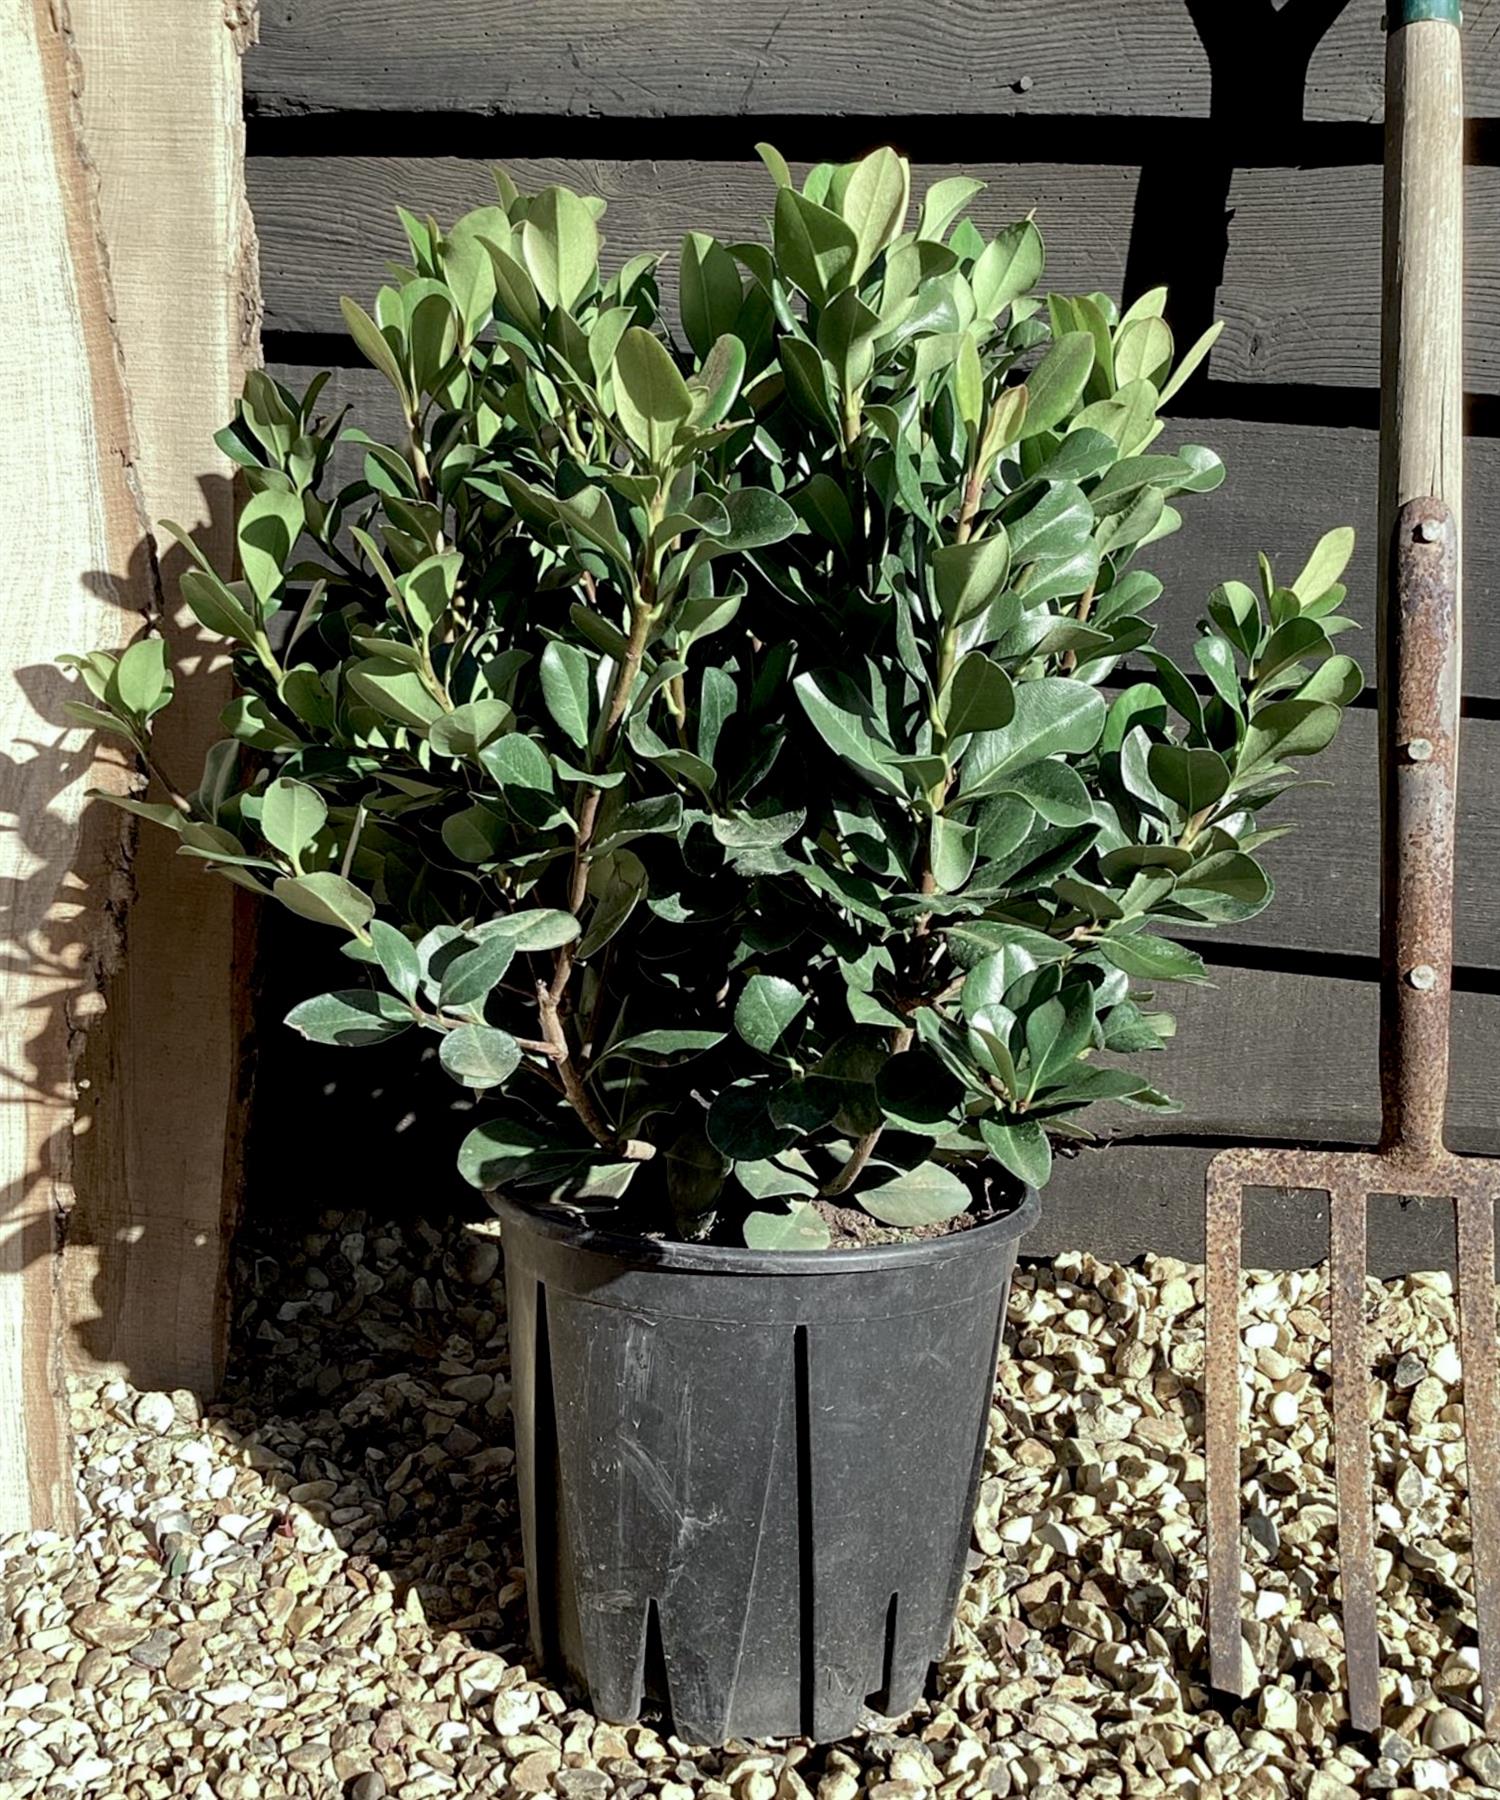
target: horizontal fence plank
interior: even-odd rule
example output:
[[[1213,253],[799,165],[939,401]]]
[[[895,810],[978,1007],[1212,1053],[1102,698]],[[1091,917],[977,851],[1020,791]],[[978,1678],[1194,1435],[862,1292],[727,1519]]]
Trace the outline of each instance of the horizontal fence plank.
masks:
[[[1379,380],[1379,308],[1381,253],[1381,170],[1375,166],[1237,169],[1229,189],[1228,254],[1215,308],[1227,323],[1214,357],[1214,374],[1237,380],[1377,387]],[[1496,393],[1500,383],[1500,167],[1474,167],[1467,170],[1465,280],[1466,385],[1471,393]]]
[[[1085,1249],[1101,1259],[1128,1262],[1146,1254],[1169,1255],[1199,1263],[1204,1255],[1204,1182],[1213,1146],[1121,1143],[1083,1149],[1075,1156],[1059,1157],[1043,1199],[1041,1219],[1022,1244],[1022,1255],[1038,1257]],[[1248,1269],[1305,1268],[1326,1260],[1328,1252],[1328,1204],[1326,1196],[1303,1191],[1252,1189],[1244,1197],[1243,1264]],[[1383,1279],[1419,1270],[1455,1270],[1455,1235],[1451,1202],[1373,1195],[1368,1210],[1368,1272]]]
[[[1178,1020],[1178,1034],[1161,1054],[1131,1061],[1181,1104],[1181,1112],[1159,1116],[1114,1105],[1094,1109],[1090,1125],[1103,1136],[1142,1138],[1163,1135],[1291,1143],[1374,1143],[1380,1130],[1377,984],[1302,973],[1219,966],[1211,971],[1214,986],[1163,986],[1157,997]],[[1460,993],[1453,998],[1452,1075],[1449,1096],[1450,1141],[1455,1149],[1486,1155],[1500,1154],[1500,1062],[1493,1050],[1500,1037],[1500,994]]]
[[[1274,906],[1254,921],[1208,934],[1216,942],[1374,957],[1378,955],[1379,856],[1377,720],[1368,707],[1351,712],[1338,740],[1308,771],[1330,785],[1295,789],[1279,801],[1274,820],[1297,824],[1296,832],[1268,847],[1266,858],[1278,888]],[[1262,466],[1256,458],[1270,440],[1287,455],[1289,480],[1315,483],[1322,458],[1332,475],[1339,443],[1374,434],[1241,425],[1229,449],[1221,421],[1181,421],[1183,441],[1206,441],[1222,447],[1235,473],[1220,495],[1198,502],[1188,530],[1150,552],[1148,560],[1169,582],[1159,606],[1163,644],[1188,660],[1194,620],[1211,585],[1228,575],[1253,576],[1254,547],[1262,543],[1286,543],[1289,577],[1320,523],[1347,516],[1323,501],[1304,530],[1278,520],[1278,509],[1289,496],[1279,463],[1270,466],[1276,485],[1261,495]],[[1456,898],[1457,960],[1473,968],[1500,969],[1500,887],[1488,873],[1500,864],[1500,720],[1473,719],[1464,728],[1461,762],[1458,890]],[[330,414],[352,404],[355,422],[376,433],[398,428],[390,390],[374,371],[337,370],[320,403]],[[1494,634],[1479,630],[1468,674],[1496,676]],[[1373,570],[1367,555],[1354,574],[1358,611],[1371,623]],[[363,452],[351,445],[337,454],[335,480],[353,480],[358,476]],[[280,365],[270,372],[297,392],[305,387],[314,370]],[[1349,642],[1374,676],[1373,636]],[[1494,578],[1494,548],[1482,540],[1474,560]],[[1231,501],[1248,487],[1255,499],[1239,502],[1250,514],[1250,527],[1236,517]],[[1478,447],[1500,475],[1500,446]],[[1366,490],[1373,486],[1373,444],[1370,453]]]
[[[385,279],[386,263],[407,253],[395,211],[398,204],[446,222],[495,196],[489,161],[465,158],[253,157],[249,164],[250,191],[260,237],[267,330],[308,331],[339,329],[338,297],[345,292],[364,298]],[[675,294],[678,250],[687,230],[706,230],[726,239],[767,238],[775,188],[759,161],[630,161],[504,158],[504,165],[525,192],[556,182],[606,199],[604,264],[612,269],[643,250],[665,254],[664,293]],[[1139,173],[1129,166],[1023,165],[974,169],[990,186],[970,207],[976,222],[991,232],[1035,209],[1048,244],[1048,279],[1062,286],[1120,287]],[[959,171],[955,168],[923,167],[921,185]]]
[[[1354,524],[1357,533],[1355,554],[1345,578],[1350,590],[1348,609],[1365,630],[1346,646],[1365,665],[1368,681],[1374,683],[1375,515],[1378,440],[1374,430],[1277,424],[1224,418],[1175,417],[1169,420],[1161,445],[1206,444],[1223,456],[1228,472],[1224,486],[1211,496],[1182,500],[1183,530],[1150,548],[1145,561],[1167,584],[1157,611],[1162,648],[1189,661],[1197,622],[1211,588],[1227,578],[1255,581],[1257,551],[1266,550],[1285,579],[1291,579],[1317,538],[1334,524]],[[1466,546],[1465,595],[1467,634],[1464,674],[1467,693],[1482,700],[1500,698],[1500,535],[1478,529]],[[330,415],[348,404],[354,408],[354,420],[374,432],[399,429],[398,414],[388,384],[370,368],[338,367],[320,405]],[[1486,496],[1500,489],[1500,440],[1470,439],[1467,446],[1466,477],[1472,518],[1483,519]],[[297,392],[318,372],[313,365],[278,364],[271,371]],[[340,454],[341,479],[356,478],[363,454],[352,448]]]
[[[1373,387],[1378,383],[1380,170],[1375,166],[1240,169],[1228,189],[1228,252],[1219,282],[1211,240],[1224,231],[1225,194],[1218,189],[1182,205],[1175,174],[1108,164],[973,164],[989,187],[972,208],[977,222],[991,230],[1034,209],[1049,246],[1048,282],[1059,289],[1114,292],[1169,281],[1189,311],[1215,309],[1227,326],[1208,366],[1216,381]],[[348,292],[366,301],[384,278],[388,260],[406,254],[394,211],[398,203],[445,221],[494,196],[488,162],[472,158],[260,157],[248,162],[248,183],[261,241],[261,264],[268,331],[317,332],[339,329],[338,297]],[[612,266],[645,249],[667,254],[666,287],[675,291],[677,249],[687,229],[707,230],[729,239],[764,236],[772,186],[758,162],[542,160],[508,162],[523,189],[562,181],[608,200],[606,261]],[[1474,393],[1500,393],[1500,168],[1470,170],[1468,241],[1468,382]],[[917,173],[923,182],[956,172],[956,166],[924,165]]]
[[[940,114],[1254,116],[1362,122],[1381,114],[1383,41],[1372,6],[1347,7],[1328,28],[1328,8],[1245,0],[1190,8],[1175,0],[1139,0],[1127,9],[1107,0],[1016,0],[981,8],[951,0],[833,0],[817,7],[788,7],[783,0],[744,0],[722,8],[669,0],[642,9],[607,0],[432,0],[418,9],[396,0],[302,0],[262,13],[259,48],[246,62],[246,83],[254,108],[269,115],[345,109],[456,110],[487,114],[644,117],[743,114],[867,115]],[[1469,105],[1478,114],[1500,111],[1500,81],[1486,23],[1495,0],[1469,0]]]

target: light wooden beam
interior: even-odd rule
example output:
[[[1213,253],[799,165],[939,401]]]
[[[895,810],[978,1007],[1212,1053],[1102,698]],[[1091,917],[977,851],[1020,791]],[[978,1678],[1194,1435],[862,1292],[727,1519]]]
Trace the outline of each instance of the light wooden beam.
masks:
[[[240,1046],[247,1024],[250,905],[235,905],[236,890],[175,854],[175,838],[148,825],[140,831],[123,972],[112,995],[110,1029],[96,1040],[92,1180],[81,1188],[67,1250],[68,1350],[73,1366],[124,1374],[138,1387],[213,1390],[223,1369],[227,1252],[238,1205],[243,1120]],[[139,450],[138,467],[148,518],[183,524],[216,568],[229,572],[234,545],[232,468],[211,440],[231,416],[247,368],[258,361],[259,310],[254,235],[245,196],[240,58],[250,35],[249,8],[197,0],[71,0],[72,26],[83,71],[82,124],[98,172],[101,215]],[[165,609],[162,624],[178,674],[177,699],[157,723],[157,759],[181,791],[191,791],[231,690],[227,661],[178,599],[177,583],[187,555],[158,530]]]
[[[0,1184],[0,1531],[67,1525],[72,1515],[68,1421],[62,1375],[64,1328],[59,1254],[75,1199],[75,1081],[119,956],[122,916],[128,897],[128,832],[120,812],[85,800],[91,785],[124,789],[134,778],[123,763],[67,725],[61,705],[70,688],[54,662],[61,651],[129,641],[153,599],[124,379],[113,334],[91,177],[81,150],[75,107],[78,74],[57,9],[42,0],[0,0],[0,160],[7,191],[0,218],[0,554],[7,592],[0,669],[0,1081]]]

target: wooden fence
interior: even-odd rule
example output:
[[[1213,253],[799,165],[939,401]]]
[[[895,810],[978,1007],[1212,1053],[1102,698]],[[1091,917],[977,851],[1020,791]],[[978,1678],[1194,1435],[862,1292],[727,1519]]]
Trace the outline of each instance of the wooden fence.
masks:
[[[933,176],[962,167],[990,183],[974,213],[991,226],[1036,207],[1055,287],[1135,292],[1165,280],[1180,341],[1220,316],[1228,323],[1207,369],[1179,397],[1171,436],[1219,448],[1231,476],[1153,556],[1166,581],[1163,642],[1182,649],[1209,587],[1250,570],[1259,547],[1294,563],[1328,523],[1354,521],[1362,536],[1351,579],[1356,614],[1373,623],[1383,43],[1379,0],[1138,0],[988,0],[849,0],[803,8],[762,0],[722,7],[609,0],[431,0],[425,5],[308,0],[264,17],[260,49],[247,61],[248,186],[260,234],[268,361],[294,383],[331,362],[341,399],[378,405],[378,386],[338,336],[338,295],[369,296],[398,247],[396,203],[445,219],[488,197],[490,162],[504,160],[522,185],[560,180],[606,197],[608,254],[674,248],[686,228],[752,234],[767,212],[767,185],[752,144],[768,137],[795,160],[846,157],[888,140]],[[1286,803],[1305,827],[1271,854],[1279,901],[1262,919],[1205,938],[1218,986],[1175,996],[1181,1031],[1159,1074],[1185,1108],[1153,1130],[1129,1114],[1100,1122],[1114,1143],[1061,1164],[1039,1242],[1130,1254],[1147,1247],[1194,1255],[1201,1243],[1202,1168],[1215,1145],[1253,1139],[1367,1142],[1377,1130],[1376,1011],[1378,868],[1376,714],[1369,694],[1320,772],[1334,784]],[[1470,390],[1467,723],[1463,757],[1453,1142],[1466,1150],[1500,1152],[1500,549],[1484,523],[1500,470],[1500,126],[1500,0],[1468,6]],[[1371,1231],[1376,1266],[1420,1266],[1446,1256],[1439,1212],[1377,1209]],[[1296,1262],[1321,1255],[1322,1211],[1305,1197],[1282,1197],[1248,1247],[1265,1261]],[[330,1061],[329,1117],[353,1107],[365,1138],[390,1149],[393,1071],[374,1082]],[[304,1105],[313,1058],[268,1037],[262,1082]]]

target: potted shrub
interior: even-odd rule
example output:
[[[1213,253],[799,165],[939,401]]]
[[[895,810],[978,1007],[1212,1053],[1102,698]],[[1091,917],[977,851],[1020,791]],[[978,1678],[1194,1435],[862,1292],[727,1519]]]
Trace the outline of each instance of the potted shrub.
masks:
[[[943,179],[911,211],[908,164],[889,150],[794,181],[774,151],[770,242],[687,237],[675,275],[679,322],[662,316],[654,257],[600,273],[597,200],[512,187],[447,230],[404,214],[411,260],[347,326],[392,393],[390,429],[356,431],[258,373],[220,443],[245,472],[239,580],[200,565],[182,583],[201,622],[229,640],[241,690],[194,788],[120,803],[179,834],[182,854],[339,932],[352,966],[288,1019],[319,1042],[358,1046],[413,1031],[482,1102],[459,1163],[504,1219],[521,1489],[536,1646],[618,1720],[656,1693],[687,1738],[848,1732],[862,1708],[908,1709],[945,1642],[959,1588],[1009,1277],[1053,1152],[1096,1102],[1170,1106],[1141,1066],[1172,1032],[1155,987],[1205,977],[1200,957],[1160,932],[1247,919],[1270,900],[1261,811],[1332,738],[1362,676],[1333,646],[1351,533],[1331,532],[1294,581],[1227,582],[1210,595],[1190,674],[1153,649],[1146,552],[1224,472],[1211,450],[1160,446],[1160,410],[1210,348],[1212,333],[1178,357],[1158,290],[1121,313],[1105,296],[1042,295],[1043,239],[1029,218],[987,238],[963,214],[979,183]],[[159,639],[71,659],[89,693],[76,718],[123,735],[151,765],[150,725],[173,685]],[[358,480],[333,480],[335,446],[363,461]]]

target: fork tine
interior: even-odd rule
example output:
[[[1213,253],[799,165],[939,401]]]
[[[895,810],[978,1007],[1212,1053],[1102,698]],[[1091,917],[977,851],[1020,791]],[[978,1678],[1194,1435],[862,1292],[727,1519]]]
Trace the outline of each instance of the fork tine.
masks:
[[[1208,1615],[1211,1682],[1220,1691],[1243,1696],[1245,1689],[1240,1610],[1241,1567],[1239,1449],[1241,1389],[1239,1374],[1239,1304],[1243,1187],[1237,1170],[1218,1167],[1218,1159],[1209,1165],[1206,1193],[1204,1422],[1207,1519]]]
[[[1330,1190],[1330,1318],[1336,1494],[1349,1712],[1353,1726],[1370,1733],[1380,1727],[1379,1640],[1376,1618],[1372,1523],[1372,1443],[1369,1416],[1369,1365],[1364,1316],[1364,1285],[1367,1263],[1366,1234],[1367,1197],[1362,1188],[1338,1184]]]
[[[1475,1595],[1485,1726],[1491,1736],[1500,1730],[1500,1383],[1497,1379],[1495,1291],[1494,1196],[1476,1188],[1456,1198],[1461,1349],[1467,1469]]]

